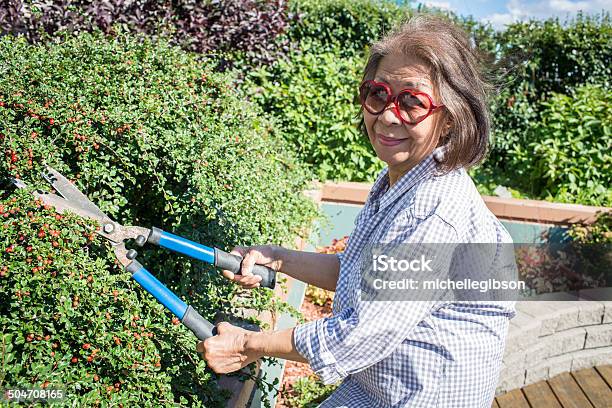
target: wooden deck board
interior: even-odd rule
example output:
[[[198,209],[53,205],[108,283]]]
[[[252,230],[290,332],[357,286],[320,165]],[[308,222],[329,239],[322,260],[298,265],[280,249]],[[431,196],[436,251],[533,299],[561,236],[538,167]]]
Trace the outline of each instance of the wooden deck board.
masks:
[[[612,388],[612,365],[607,365],[603,366],[599,366],[595,367],[596,370],[606,382],[608,386]]]
[[[609,386],[599,374],[594,369],[584,369],[572,373],[574,378],[592,404],[596,408],[610,408],[612,405],[612,392]]]
[[[548,381],[552,389],[563,408],[592,408],[592,405],[584,394],[581,389],[572,376],[568,373],[563,373],[557,376],[556,376]]]
[[[522,389],[525,396],[527,400],[531,407],[562,408],[555,395],[546,381],[542,381],[526,386]]]
[[[612,365],[604,365],[569,373],[563,373],[547,381],[541,381],[506,393],[495,398],[490,408],[612,408]]]
[[[504,394],[497,397],[497,401],[500,408],[530,408],[530,407],[525,397],[520,389],[516,389]]]

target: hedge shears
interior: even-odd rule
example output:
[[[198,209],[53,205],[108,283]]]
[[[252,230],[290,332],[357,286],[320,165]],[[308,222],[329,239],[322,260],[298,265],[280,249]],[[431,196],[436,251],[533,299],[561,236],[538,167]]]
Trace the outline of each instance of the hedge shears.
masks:
[[[81,216],[98,221],[102,227],[95,232],[110,241],[117,259],[139,284],[171,312],[201,340],[211,337],[215,334],[214,325],[199,314],[193,307],[188,305],[150,273],[135,259],[137,252],[133,249],[128,250],[125,245],[126,241],[132,239],[140,247],[150,243],[214,265],[219,268],[231,271],[236,274],[240,274],[242,257],[228,253],[217,248],[212,248],[164,231],[154,226],[150,229],[137,226],[124,226],[114,221],[103,212],[67,179],[62,174],[47,165],[43,176],[62,197],[52,193],[37,191],[33,194],[44,203],[53,207],[59,213],[69,211]],[[252,274],[262,276],[260,286],[274,288],[276,279],[276,271],[262,265],[255,265]],[[20,188],[27,187],[23,181],[12,179],[13,183]]]

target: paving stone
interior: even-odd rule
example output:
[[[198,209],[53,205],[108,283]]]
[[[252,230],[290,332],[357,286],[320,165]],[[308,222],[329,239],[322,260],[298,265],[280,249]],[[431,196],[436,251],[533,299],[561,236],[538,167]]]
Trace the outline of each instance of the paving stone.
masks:
[[[578,297],[567,294],[563,294],[571,297],[566,300],[552,301],[548,301],[548,306],[553,308],[558,313],[559,317],[555,331],[562,331],[579,326],[578,321],[580,311]]]
[[[589,326],[585,327],[586,331],[586,339],[585,348],[590,348],[612,346],[612,322],[607,324],[594,326]]]
[[[522,352],[532,345],[537,343],[539,334],[541,327],[541,320],[528,315],[519,311],[518,310],[516,315],[510,322],[508,333],[506,340],[506,345],[505,354],[511,354],[517,352]]]
[[[591,301],[579,301],[578,304],[580,310],[578,318],[578,325],[581,326],[600,324],[602,323],[605,308],[603,302]]]
[[[540,337],[539,342],[525,350],[524,355],[524,359],[526,367],[534,366],[546,360],[550,356],[554,349],[550,344],[550,340],[552,340],[552,335],[550,336]]]
[[[575,371],[596,366],[612,364],[612,346],[609,346],[583,350],[571,353],[572,357],[571,371]]]
[[[581,299],[597,301],[601,303],[604,307],[604,312],[603,323],[612,323],[612,287],[607,287],[603,288],[585,289],[579,291],[578,295]]]
[[[548,380],[549,376],[549,366],[547,361],[545,361],[533,367],[526,370],[525,379],[525,385],[533,384],[533,383],[544,380]]]
[[[500,377],[505,378],[512,377],[519,374],[524,374],[525,370],[525,354],[518,352],[503,358]]]
[[[572,364],[573,357],[571,353],[570,354],[566,354],[550,358],[547,361],[549,368],[549,376],[550,378],[554,377],[559,374],[566,372],[570,372]]]
[[[586,328],[574,328],[557,333],[553,335],[559,339],[558,343],[560,347],[558,352],[557,352],[552,355],[556,355],[568,353],[575,351],[581,350],[584,348],[586,336]]]
[[[516,307],[517,311],[529,316],[540,321],[540,329],[537,336],[543,336],[551,334],[555,332],[560,315],[557,310],[553,309],[549,304],[551,302],[543,301],[524,301],[520,302],[517,302]]]

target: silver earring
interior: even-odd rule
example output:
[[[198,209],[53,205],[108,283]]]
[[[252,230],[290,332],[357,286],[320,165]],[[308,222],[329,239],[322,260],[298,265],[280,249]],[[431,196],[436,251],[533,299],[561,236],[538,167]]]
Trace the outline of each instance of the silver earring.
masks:
[[[440,146],[433,151],[433,156],[436,161],[441,162],[444,158],[445,151],[444,146]]]

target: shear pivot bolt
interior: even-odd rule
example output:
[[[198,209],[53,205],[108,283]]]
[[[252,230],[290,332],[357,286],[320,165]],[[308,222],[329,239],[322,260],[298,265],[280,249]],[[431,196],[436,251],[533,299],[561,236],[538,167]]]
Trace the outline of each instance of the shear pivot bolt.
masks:
[[[133,249],[132,249],[127,252],[126,257],[131,260],[133,260],[137,255],[137,251]]]
[[[106,233],[112,233],[114,230],[114,225],[109,223],[104,225],[103,230]]]
[[[138,235],[138,236],[135,241],[136,244],[141,247],[146,243],[147,239],[147,238],[142,235]]]

